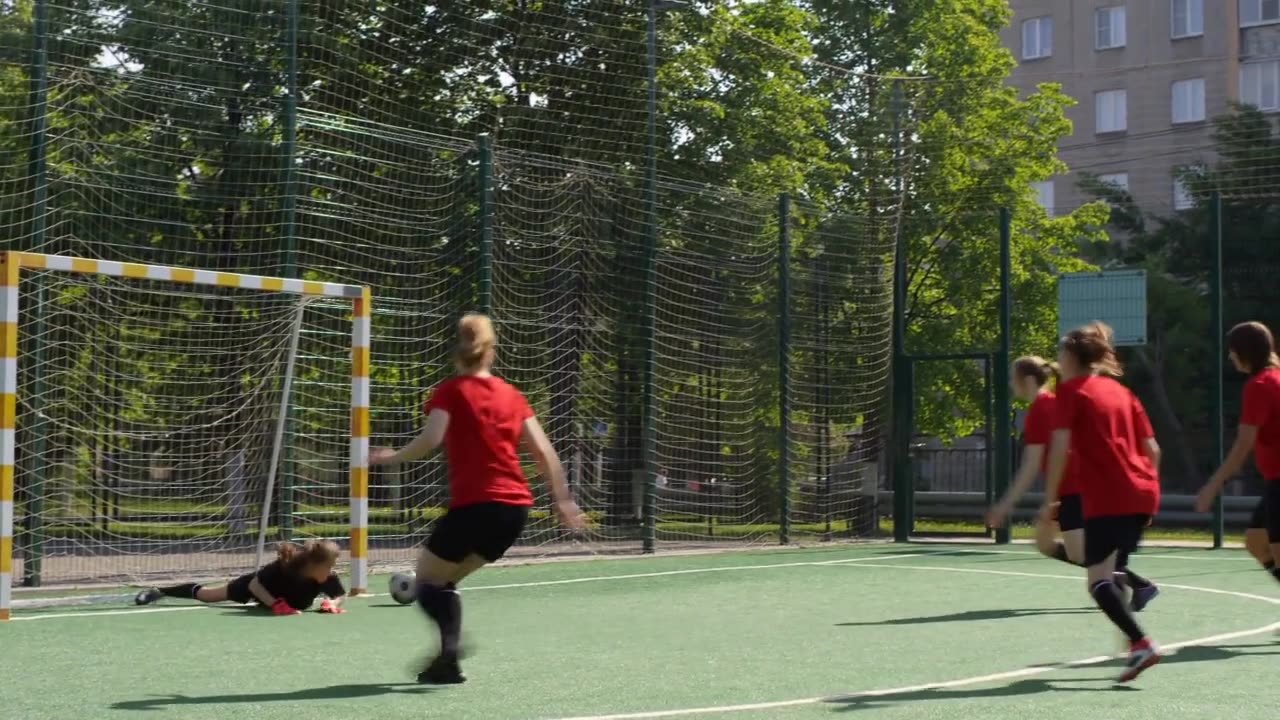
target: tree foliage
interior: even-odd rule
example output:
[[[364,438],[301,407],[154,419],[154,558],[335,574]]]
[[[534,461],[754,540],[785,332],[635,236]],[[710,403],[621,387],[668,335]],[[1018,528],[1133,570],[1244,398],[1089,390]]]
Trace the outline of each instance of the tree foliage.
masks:
[[[442,373],[452,317],[480,301],[477,249],[484,221],[492,220],[497,313],[510,349],[505,369],[547,410],[556,440],[577,439],[583,423],[607,419],[618,486],[639,460],[646,211],[646,17],[641,3],[499,0],[301,2],[295,58],[290,57],[288,2],[75,0],[49,7],[48,233],[30,237],[30,216],[3,224],[13,247],[371,284],[378,299],[375,428],[388,436],[412,429],[421,393]],[[996,36],[1010,16],[1003,0],[867,0],[859,3],[701,0],[663,14],[658,23],[658,336],[664,453],[698,472],[734,474],[768,490],[777,448],[777,193],[793,195],[794,320],[797,410],[804,433],[825,436],[882,419],[889,344],[889,262],[898,236],[909,247],[909,349],[915,352],[989,351],[995,346],[998,208],[1014,213],[1014,347],[1045,353],[1053,342],[1053,276],[1087,266],[1074,255],[1078,243],[1097,240],[1106,212],[1101,202],[1055,218],[1036,206],[1029,184],[1062,170],[1053,149],[1070,128],[1062,112],[1070,100],[1050,84],[1023,98],[1003,83],[1013,61]],[[26,49],[6,43],[0,82],[6,122],[0,136],[5,209],[28,214],[33,180],[21,170],[35,107],[26,103]],[[972,364],[920,370],[920,431],[956,437],[981,422],[979,368]],[[493,140],[493,205],[482,208],[475,140],[483,132]],[[320,428],[347,390],[314,371],[328,398],[303,423]],[[18,2],[0,21],[5,38],[29,29],[30,3]],[[290,68],[296,69],[296,117],[290,115]]]

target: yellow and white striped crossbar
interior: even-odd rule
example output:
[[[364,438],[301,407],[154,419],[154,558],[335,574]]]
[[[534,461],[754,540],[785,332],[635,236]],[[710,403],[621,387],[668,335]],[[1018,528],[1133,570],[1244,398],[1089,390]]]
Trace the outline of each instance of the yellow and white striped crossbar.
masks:
[[[369,478],[368,465],[370,420],[369,413],[370,391],[371,298],[367,288],[354,304],[352,343],[352,365],[350,474],[351,524],[349,553],[351,557],[351,595],[366,593],[368,584],[368,496]]]
[[[11,612],[13,579],[13,551],[16,432],[17,354],[19,280],[21,267],[13,252],[7,252],[0,260],[0,279],[2,283],[0,299],[0,315],[4,318],[0,329],[0,433],[0,621],[9,621]]]
[[[270,291],[352,300],[353,309],[351,431],[350,460],[352,595],[367,591],[369,406],[370,388],[371,297],[369,288],[362,286],[153,265],[11,251],[0,252],[0,277],[3,281],[0,312],[4,319],[0,332],[0,366],[2,402],[0,406],[0,622],[10,619],[12,605],[17,373],[19,279],[22,268],[40,269],[200,285]]]
[[[17,252],[9,252],[8,256],[15,257],[19,267],[162,281],[190,284],[283,292],[300,295],[342,298],[359,300],[366,289],[356,285],[281,278],[237,273],[80,258],[67,256]]]

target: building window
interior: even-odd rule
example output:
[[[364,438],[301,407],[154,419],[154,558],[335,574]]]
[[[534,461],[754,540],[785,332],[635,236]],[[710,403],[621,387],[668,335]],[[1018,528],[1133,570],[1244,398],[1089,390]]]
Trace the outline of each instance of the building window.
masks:
[[[1191,37],[1203,35],[1203,0],[1171,0],[1171,14],[1172,22],[1171,37],[1175,39]]]
[[[1049,181],[1035,182],[1031,184],[1036,193],[1038,204],[1045,210],[1049,217],[1054,217],[1055,191],[1054,182],[1050,179]]]
[[[1125,8],[1121,6],[1099,8],[1095,14],[1095,49],[1102,50],[1124,47],[1126,43],[1125,20]]]
[[[1171,89],[1172,123],[1176,124],[1181,123],[1199,122],[1205,120],[1205,83],[1203,77],[1173,82]]]
[[[1125,90],[1108,90],[1095,93],[1095,117],[1096,133],[1124,132],[1127,128],[1127,96]]]
[[[1022,24],[1023,59],[1029,60],[1050,57],[1052,53],[1052,46],[1053,24],[1052,17],[1045,16],[1026,20]]]
[[[1129,179],[1127,173],[1115,173],[1111,174],[1102,174],[1097,177],[1098,182],[1102,184],[1111,186],[1125,192],[1129,192]]]
[[[1264,111],[1268,111],[1280,109],[1280,59],[1260,62],[1242,64],[1239,71],[1240,89],[1240,100],[1243,104],[1252,105]]]
[[[1280,0],[1239,0],[1240,25],[1244,27],[1280,22]]]
[[[1195,206],[1195,201],[1185,183],[1179,178],[1175,178],[1173,182],[1173,206],[1175,210],[1182,211],[1191,209]]]

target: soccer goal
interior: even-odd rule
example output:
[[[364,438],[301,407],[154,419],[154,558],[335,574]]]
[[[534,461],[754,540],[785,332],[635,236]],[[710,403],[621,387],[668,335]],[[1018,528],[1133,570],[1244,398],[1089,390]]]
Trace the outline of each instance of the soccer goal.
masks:
[[[214,580],[249,571],[268,559],[278,539],[349,537],[352,593],[367,588],[370,295],[367,287],[10,251],[0,254],[3,270],[3,401],[0,405],[0,621],[28,605],[92,601],[110,596],[102,588],[155,583],[171,579]]]

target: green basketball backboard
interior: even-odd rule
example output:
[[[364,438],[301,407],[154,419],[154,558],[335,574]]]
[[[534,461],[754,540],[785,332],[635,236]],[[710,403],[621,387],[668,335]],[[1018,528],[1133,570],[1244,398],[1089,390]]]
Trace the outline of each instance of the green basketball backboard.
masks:
[[[1142,270],[1122,270],[1060,274],[1058,278],[1058,331],[1060,336],[1074,328],[1096,320],[1104,322],[1114,329],[1114,343],[1118,346],[1137,346],[1146,344],[1147,330],[1146,272]]]

